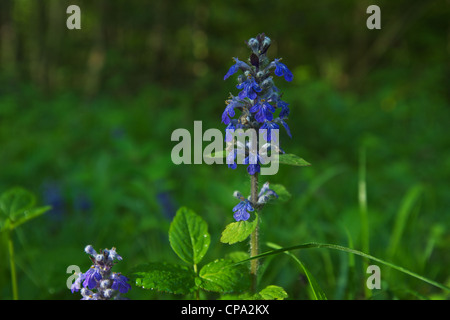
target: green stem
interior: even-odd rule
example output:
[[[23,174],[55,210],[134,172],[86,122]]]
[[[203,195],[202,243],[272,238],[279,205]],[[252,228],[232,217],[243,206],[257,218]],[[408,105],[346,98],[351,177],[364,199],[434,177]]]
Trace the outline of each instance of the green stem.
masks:
[[[367,200],[366,177],[366,154],[364,146],[360,148],[359,161],[359,170],[358,193],[358,197],[361,225],[361,230],[362,246],[363,252],[369,253],[369,224],[368,219]],[[365,295],[367,299],[371,296],[371,291],[366,285],[365,290]],[[369,264],[367,258],[363,264],[364,272],[366,271]]]
[[[200,293],[199,294],[200,290],[197,286],[197,289],[195,293],[196,300],[200,300],[200,295],[199,297]],[[198,271],[197,264],[194,264],[193,267],[195,275],[197,276]]]
[[[18,300],[18,290],[16,272],[14,254],[14,249],[11,231],[9,231],[7,236],[10,265],[11,273],[12,290],[13,294],[13,298],[14,300]]]
[[[256,229],[252,232],[250,242],[250,257],[258,256],[259,252],[259,221],[257,221]],[[251,286],[251,291],[256,293],[257,284],[258,260],[256,259],[250,261]],[[258,174],[256,173],[253,175],[251,175],[251,201],[254,208],[256,207],[258,191]],[[256,208],[255,211],[256,214]]]

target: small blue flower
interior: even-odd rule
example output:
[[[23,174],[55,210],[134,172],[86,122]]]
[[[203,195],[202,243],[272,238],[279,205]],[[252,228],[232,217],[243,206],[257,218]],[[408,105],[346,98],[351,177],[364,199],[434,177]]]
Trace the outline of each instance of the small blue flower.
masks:
[[[262,129],[268,130],[264,132],[263,133],[263,138],[268,142],[270,142],[272,139],[272,130],[275,129],[279,130],[279,125],[274,122],[269,121],[265,121],[263,125],[259,128]]]
[[[290,112],[290,109],[288,107],[289,104],[285,102],[280,99],[277,102],[277,107],[281,108],[279,115],[280,118],[283,119],[287,118]]]
[[[233,208],[233,212],[235,212],[233,216],[236,221],[245,221],[249,219],[250,215],[249,210],[250,212],[254,211],[254,210],[250,203],[246,198]]]
[[[234,59],[236,63],[232,66],[231,66],[229,70],[224,77],[224,81],[225,80],[237,72],[240,68],[243,70],[248,70],[251,68],[244,62],[243,62],[236,58],[232,58]]]
[[[271,198],[278,198],[278,196],[275,191],[274,191],[271,189],[269,189],[269,182],[266,182],[261,189],[258,195],[258,204],[264,204],[268,202]]]
[[[260,172],[260,164],[251,164],[247,167],[247,171],[250,175],[254,175],[256,173]]]
[[[111,247],[113,248],[108,251],[107,249],[103,250],[108,252],[108,261],[113,262],[116,260],[120,261],[124,259],[116,252],[116,248],[115,247]]]
[[[230,99],[226,100],[226,103],[227,105],[222,115],[222,122],[227,125],[230,124],[231,120],[230,118],[234,117],[235,113],[235,110],[233,110],[237,107],[242,106],[242,102],[239,98],[235,97],[232,96]]]
[[[257,97],[257,93],[262,91],[261,87],[258,84],[252,76],[249,76],[247,80],[237,85],[236,88],[241,89],[243,90],[239,93],[239,98],[241,99],[245,99],[246,97],[252,100],[256,99]]]
[[[77,292],[81,289],[81,284],[82,282],[85,278],[85,274],[79,272],[78,277],[71,286],[71,291],[72,293]]]
[[[287,124],[282,118],[276,118],[274,121],[278,123],[282,124],[286,131],[286,132],[291,139],[292,137],[289,126]]]
[[[128,279],[128,278],[124,276],[119,273],[113,273],[113,275],[111,277],[112,281],[113,279],[113,283],[110,289],[117,290],[121,293],[125,293],[129,291],[131,289],[131,285],[127,283]]]
[[[275,108],[268,102],[264,99],[259,99],[257,103],[249,110],[250,112],[255,113],[256,111],[255,118],[257,121],[262,123],[266,121],[272,121],[273,119],[273,112],[275,112]]]
[[[293,79],[293,75],[291,71],[287,68],[287,66],[280,62],[278,61],[281,59],[275,59],[274,64],[275,62],[275,72],[274,70],[275,75],[280,76],[284,76],[284,77],[286,81],[292,81]]]
[[[86,287],[92,290],[93,289],[96,287],[98,280],[99,282],[102,278],[102,274],[101,276],[99,269],[96,266],[92,266],[85,274],[85,279],[83,283],[83,285],[86,289]]]
[[[226,163],[227,163],[229,168],[233,169],[233,170],[237,168],[237,163],[236,165],[235,161],[237,154],[236,150],[233,151],[235,152],[229,152],[227,156],[226,157]]]
[[[260,164],[264,164],[265,161],[264,160],[256,151],[256,153],[250,152],[249,156],[245,158],[243,162],[244,164],[248,164],[247,170],[250,175],[254,175],[255,173],[260,172]]]
[[[233,134],[236,129],[235,125],[233,121],[231,121],[228,125],[225,130],[225,142],[232,142],[233,138]]]

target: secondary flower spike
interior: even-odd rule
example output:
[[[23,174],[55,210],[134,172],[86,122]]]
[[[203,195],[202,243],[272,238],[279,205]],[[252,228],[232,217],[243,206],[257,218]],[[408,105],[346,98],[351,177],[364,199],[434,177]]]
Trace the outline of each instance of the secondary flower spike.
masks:
[[[236,221],[247,221],[250,217],[250,212],[253,212],[255,208],[258,210],[262,208],[268,201],[274,198],[279,198],[275,191],[269,188],[269,182],[266,182],[263,186],[258,194],[258,198],[257,202],[254,207],[250,201],[250,196],[247,200],[243,196],[239,191],[235,191],[233,194],[234,197],[240,201],[233,209],[234,214],[233,216]]]
[[[122,260],[122,257],[116,252],[116,248],[100,250],[99,254],[91,245],[85,246],[85,252],[90,255],[90,258],[93,264],[86,273],[79,273],[78,277],[71,286],[72,293],[80,291],[82,298],[81,300],[106,300],[115,299],[113,300],[124,299],[120,296],[131,289],[131,285],[128,282],[128,278],[116,272],[111,272],[111,268],[117,263],[115,262]]]

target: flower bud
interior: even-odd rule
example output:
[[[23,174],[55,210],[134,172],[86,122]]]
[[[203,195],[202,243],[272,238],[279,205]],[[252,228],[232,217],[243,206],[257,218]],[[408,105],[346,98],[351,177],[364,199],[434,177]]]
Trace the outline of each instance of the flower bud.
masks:
[[[233,194],[233,196],[238,199],[239,199],[243,198],[242,194],[238,191],[235,191]]]
[[[272,79],[272,77],[270,77],[266,79],[261,83],[261,87],[263,90],[271,87],[275,84],[274,83]]]
[[[107,289],[111,287],[111,280],[107,279],[103,280],[100,283],[100,288],[105,289]]]
[[[114,290],[112,289],[107,289],[103,291],[103,294],[106,299],[110,299],[114,294]]]
[[[97,253],[93,247],[91,246],[93,245],[89,245],[85,247],[85,252],[93,256],[97,255]]]
[[[250,40],[249,38],[247,45],[248,43],[249,48],[256,54],[260,53],[259,52],[259,41],[255,38],[251,38]]]
[[[271,44],[271,39],[269,37],[265,36],[262,42],[261,49],[261,53],[263,54],[267,51]]]

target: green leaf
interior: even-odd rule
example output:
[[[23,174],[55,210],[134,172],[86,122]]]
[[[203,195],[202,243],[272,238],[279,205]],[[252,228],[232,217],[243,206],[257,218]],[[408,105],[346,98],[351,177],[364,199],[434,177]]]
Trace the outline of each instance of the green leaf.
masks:
[[[305,274],[307,278],[311,288],[313,294],[316,300],[327,300],[327,299],[326,295],[319,285],[316,279],[299,259],[289,251],[286,251],[285,254],[289,255],[293,260],[297,262],[301,269]],[[271,243],[267,243],[268,246],[274,249],[280,249],[282,248],[278,245]]]
[[[39,216],[51,209],[51,206],[47,206],[43,207],[40,207],[25,211],[20,215],[17,215],[17,219],[13,224],[12,222],[10,226],[11,230],[16,228],[22,224]]]
[[[270,184],[270,189],[272,189],[278,196],[279,197],[275,200],[278,201],[285,202],[291,198],[291,194],[289,193],[283,185],[279,184]]]
[[[236,265],[232,260],[218,259],[202,267],[199,273],[199,277],[195,279],[197,286],[207,291],[220,292],[220,293],[235,292],[239,292],[248,288],[250,284],[247,267],[243,265]]]
[[[278,249],[263,253],[241,261],[235,264],[242,264],[254,259],[259,259],[267,256],[274,255],[285,252],[299,249],[320,248],[325,248],[337,250],[342,251],[360,256],[377,262],[409,275],[420,280],[430,284],[443,290],[450,292],[450,287],[447,286],[425,277],[417,274],[402,267],[392,263],[383,260],[360,251],[337,245],[331,244],[325,244],[312,242],[308,243],[285,248]]]
[[[3,193],[0,197],[0,210],[4,216],[6,216],[13,221],[17,220],[17,216],[21,215],[25,211],[29,210],[34,206],[35,202],[35,196],[28,191],[20,187],[15,187]]]
[[[257,295],[259,299],[266,300],[283,300],[288,297],[288,295],[282,287],[277,286],[273,285],[269,285],[258,293]]]
[[[258,216],[256,213],[253,221],[241,221],[235,222],[228,224],[222,234],[220,241],[223,243],[233,244],[239,242],[246,240],[250,234],[254,231],[257,225],[258,221]]]
[[[210,236],[208,232],[208,225],[202,218],[192,211],[182,206],[178,211],[169,228],[169,238],[170,244],[175,253],[184,261],[190,264],[198,264],[202,259],[208,250],[210,243]]]
[[[292,154],[279,154],[278,157],[278,161],[280,164],[284,164],[298,166],[310,166],[311,164],[296,155]],[[277,160],[275,156],[275,161]]]
[[[0,232],[7,229],[12,230],[20,225],[41,215],[52,208],[49,206],[34,208],[35,202],[35,196],[30,192],[25,189],[19,187],[15,187],[3,193],[0,197]]]
[[[129,275],[130,279],[135,281],[136,286],[148,289],[177,294],[187,294],[191,292],[195,289],[195,273],[187,267],[182,265],[156,262],[138,266],[133,269]]]
[[[244,251],[234,251],[225,255],[226,259],[232,260],[234,262],[239,262],[239,261],[247,259],[249,257],[249,253]]]
[[[419,198],[423,191],[423,187],[419,184],[414,186],[410,188],[402,201],[401,207],[397,213],[394,228],[392,232],[390,241],[388,246],[387,255],[391,260],[394,257],[396,252],[399,247],[400,241],[410,215],[418,198]]]

